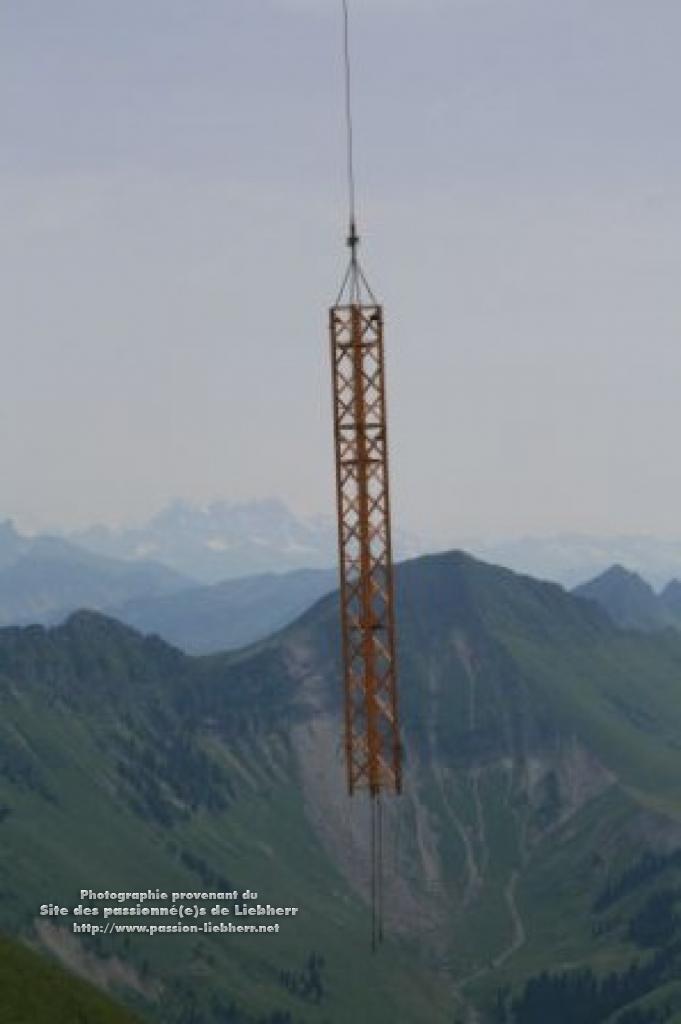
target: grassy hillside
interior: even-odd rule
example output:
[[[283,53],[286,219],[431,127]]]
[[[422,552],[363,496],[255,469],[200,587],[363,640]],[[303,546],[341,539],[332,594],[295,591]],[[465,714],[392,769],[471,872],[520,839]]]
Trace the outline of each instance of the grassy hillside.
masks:
[[[139,1024],[140,1018],[114,1003],[87,983],[72,976],[27,948],[0,936],[0,1018],[4,1024],[75,1024],[80,1021],[89,1024]]]

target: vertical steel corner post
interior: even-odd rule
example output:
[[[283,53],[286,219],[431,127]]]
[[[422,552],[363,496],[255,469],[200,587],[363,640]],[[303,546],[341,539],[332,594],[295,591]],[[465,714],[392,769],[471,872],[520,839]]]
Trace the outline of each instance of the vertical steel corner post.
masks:
[[[345,741],[348,793],[366,788],[372,796],[401,791],[401,756],[397,702],[393,576],[391,543],[382,310],[372,297],[363,302],[362,291],[363,276],[356,263],[353,246],[353,260],[347,277],[348,301],[343,305],[343,292],[330,312],[331,362],[333,381],[334,419],[345,700]]]

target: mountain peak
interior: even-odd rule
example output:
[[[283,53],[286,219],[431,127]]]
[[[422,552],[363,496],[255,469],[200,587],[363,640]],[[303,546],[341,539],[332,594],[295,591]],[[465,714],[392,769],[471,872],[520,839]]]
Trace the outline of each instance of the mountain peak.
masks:
[[[16,529],[14,522],[10,517],[0,521],[0,538],[8,537],[14,539],[19,539],[19,534]]]
[[[645,629],[658,628],[664,624],[662,611],[658,597],[651,585],[638,574],[619,564],[614,564],[595,578],[575,588],[573,592],[576,596],[589,599],[601,605],[616,624],[626,628],[641,628]]]
[[[0,569],[10,565],[18,559],[30,545],[30,541],[18,532],[12,519],[8,518],[0,522]]]
[[[644,586],[647,589],[652,589],[645,579],[637,572],[626,567],[620,563],[615,563],[595,578],[603,580],[606,579],[612,580],[627,581],[633,584]]]
[[[44,631],[53,636],[81,637],[86,636],[96,639],[108,638],[141,646],[149,640],[173,650],[172,646],[156,636],[146,636],[134,628],[107,614],[97,611],[85,609],[79,609],[68,616],[63,623],[48,628]]]
[[[573,592],[583,596],[590,596],[584,592],[603,591],[610,588],[616,588],[620,590],[625,588],[630,592],[635,592],[655,596],[655,592],[652,586],[638,573],[616,562],[597,576],[575,588]]]
[[[659,600],[670,613],[677,617],[681,615],[681,580],[677,579],[671,579],[662,591]]]

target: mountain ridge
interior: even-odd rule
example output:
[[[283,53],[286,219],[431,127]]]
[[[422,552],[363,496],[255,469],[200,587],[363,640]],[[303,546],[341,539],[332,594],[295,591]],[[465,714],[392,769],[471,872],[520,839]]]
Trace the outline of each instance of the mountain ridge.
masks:
[[[337,572],[332,570],[299,569],[284,573],[269,573],[223,581],[219,583],[177,591],[170,594],[139,597],[120,606],[103,609],[106,613],[146,633],[155,632],[190,654],[212,653],[250,644],[284,627],[322,596],[337,588]]]
[[[45,535],[26,537],[18,533],[10,521],[0,524],[0,625],[25,624],[36,621],[54,622],[82,605],[101,609],[136,597],[168,594],[186,587],[193,581],[158,563],[144,560],[134,564],[94,554],[59,537]]]
[[[657,593],[651,585],[638,574],[620,565],[615,564],[594,578],[573,589],[572,594],[594,602],[604,609],[614,623],[622,627],[652,631],[668,628],[681,628],[681,582],[675,579],[671,580]]]

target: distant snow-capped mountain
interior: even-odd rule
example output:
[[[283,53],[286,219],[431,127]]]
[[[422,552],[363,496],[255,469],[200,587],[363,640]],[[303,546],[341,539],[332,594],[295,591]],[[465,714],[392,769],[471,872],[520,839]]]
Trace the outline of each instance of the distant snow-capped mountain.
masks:
[[[303,568],[327,568],[335,564],[337,557],[336,521],[330,516],[301,517],[295,514],[279,499],[271,498],[240,503],[222,501],[202,505],[183,500],[176,500],[141,527],[116,529],[98,525],[73,535],[70,539],[96,553],[129,560],[152,559],[208,583],[259,573],[280,572]],[[396,539],[396,556],[400,559],[423,553],[423,546],[413,537],[398,533]]]

